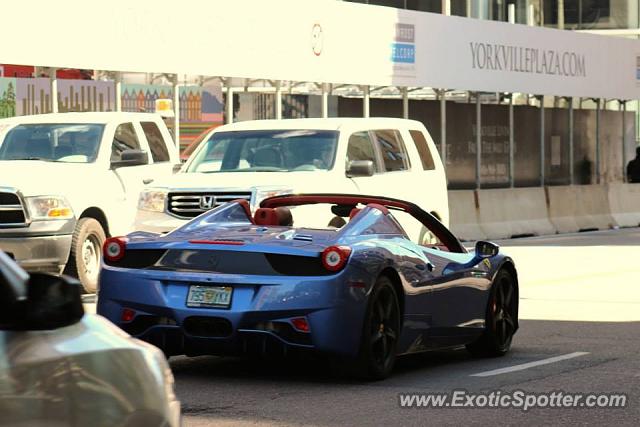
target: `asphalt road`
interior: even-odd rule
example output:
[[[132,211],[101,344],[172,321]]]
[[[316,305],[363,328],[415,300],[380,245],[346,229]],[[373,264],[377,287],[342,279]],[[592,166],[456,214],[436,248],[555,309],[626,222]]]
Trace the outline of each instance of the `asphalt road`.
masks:
[[[316,425],[506,425],[567,425],[571,424],[640,425],[640,229],[626,229],[609,231],[513,240],[500,242],[504,251],[513,256],[519,269],[521,289],[521,328],[514,340],[512,351],[504,357],[491,359],[473,359],[463,349],[401,358],[392,377],[381,382],[363,383],[334,376],[329,369],[312,361],[277,363],[209,357],[189,358],[175,357],[170,360],[176,379],[177,394],[182,402],[185,426],[257,425],[263,426]],[[504,393],[516,390],[531,393],[562,391],[569,393],[625,393],[628,399],[626,408],[612,409],[574,408],[518,409],[472,408],[400,408],[399,393],[450,392],[461,388],[473,393],[497,391]],[[496,374],[487,371],[540,361],[564,355],[565,359]]]

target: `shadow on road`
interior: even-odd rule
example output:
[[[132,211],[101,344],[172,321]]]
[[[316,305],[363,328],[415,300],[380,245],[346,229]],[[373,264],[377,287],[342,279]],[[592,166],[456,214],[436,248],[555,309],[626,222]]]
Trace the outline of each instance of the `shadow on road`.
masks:
[[[637,355],[640,351],[640,322],[590,322],[523,320],[511,351],[502,358],[474,359],[464,350],[442,351],[401,357],[391,377],[384,381],[364,382],[337,375],[328,363],[318,357],[301,357],[282,360],[263,360],[211,357],[174,357],[170,361],[176,380],[177,393],[185,415],[185,426],[216,425],[382,425],[424,425],[426,415],[432,424],[458,425],[473,417],[476,425],[495,424],[496,419],[510,419],[509,424],[565,424],[602,422],[633,426],[640,414],[636,405],[618,409],[537,409],[524,412],[518,409],[433,408],[421,410],[399,408],[398,392],[447,392],[464,389],[474,392],[498,390],[521,390],[538,393],[559,390],[578,393],[611,391],[625,393],[636,403],[640,393],[637,382],[640,365]],[[474,374],[569,354],[577,351],[589,353],[584,356],[519,371],[494,376],[478,377]]]
[[[372,384],[382,384],[386,381],[376,382],[370,382],[351,376],[344,366],[340,366],[340,362],[309,354],[302,354],[285,358],[251,358],[245,357],[239,358],[208,356],[190,357],[172,357],[169,362],[175,375],[182,379],[190,379],[218,381],[240,381],[249,379],[253,382],[264,382],[281,381],[307,383],[323,383],[363,385]],[[392,376],[396,377],[443,366],[451,366],[476,360],[462,347],[461,349],[432,352],[399,356]]]

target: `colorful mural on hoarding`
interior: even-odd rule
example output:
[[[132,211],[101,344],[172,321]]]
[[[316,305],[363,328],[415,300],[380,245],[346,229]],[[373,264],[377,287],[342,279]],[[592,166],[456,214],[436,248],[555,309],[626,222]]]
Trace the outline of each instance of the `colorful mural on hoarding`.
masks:
[[[16,113],[16,78],[0,78],[0,118],[13,117]]]
[[[222,113],[221,90],[219,86],[183,86],[179,88],[180,94],[180,122],[222,122]],[[122,84],[122,111],[137,112],[153,112],[155,108],[155,100],[160,99],[173,99],[173,86],[164,85]]]
[[[221,101],[222,97],[221,87],[212,85],[203,87],[195,86],[184,86],[179,88],[180,94],[180,141],[182,147],[186,146],[205,130],[221,124],[223,120],[222,113],[223,106]],[[163,85],[122,84],[122,111],[137,112],[154,112],[156,99],[173,99],[173,86]],[[167,124],[172,128],[170,119]]]
[[[51,86],[49,78],[17,78],[16,101],[16,116],[51,113]]]
[[[60,79],[58,82],[58,111],[65,112],[73,111],[77,112],[90,111],[115,111],[116,107],[115,83],[111,81],[71,80],[64,80]]]
[[[58,81],[58,112],[115,111],[115,83],[107,81],[69,80],[62,79]],[[51,112],[51,86],[49,78],[17,78],[17,84],[16,115],[31,115]]]
[[[209,85],[204,87],[194,86],[185,86],[180,88],[180,140],[182,146],[187,145],[205,130],[223,123],[222,112],[223,108],[221,86]],[[0,117],[7,117],[47,113],[51,112],[51,84],[48,78],[0,78]],[[58,79],[58,112],[115,111],[116,107],[115,83],[111,81],[102,81]],[[156,99],[164,98],[173,100],[173,87],[165,85],[122,84],[122,111],[135,112],[154,112]]]
[[[122,91],[121,95],[122,101],[122,110],[129,112],[154,112],[155,108],[155,100],[163,98],[173,98],[173,86],[134,84],[122,84]]]
[[[219,100],[221,97],[221,88],[217,86],[218,92],[215,91],[216,87],[212,86],[201,87],[197,86],[180,87],[180,135],[181,145],[186,146],[195,139],[203,132],[211,128],[222,124],[223,120],[222,115],[222,104]]]
[[[223,98],[221,85],[207,85],[202,88],[201,106],[202,112],[202,120],[206,122],[210,122],[222,124],[223,122]]]

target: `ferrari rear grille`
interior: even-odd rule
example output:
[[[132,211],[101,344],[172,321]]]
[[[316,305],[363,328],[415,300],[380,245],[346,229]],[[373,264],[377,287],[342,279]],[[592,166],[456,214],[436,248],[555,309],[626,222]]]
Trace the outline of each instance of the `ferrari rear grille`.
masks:
[[[233,331],[231,322],[226,319],[217,317],[191,316],[184,320],[183,325],[185,332],[191,335],[196,336],[219,338],[224,338],[230,336]]]
[[[319,256],[305,256],[251,252],[216,250],[184,249],[169,249],[151,268],[155,269],[184,271],[211,272],[226,274],[262,275],[315,276],[333,274],[324,268]]]
[[[20,197],[15,192],[2,191],[4,192],[0,192],[0,227],[25,227],[27,222],[26,214]]]
[[[152,327],[158,325],[163,325],[174,326],[177,324],[175,320],[171,318],[157,316],[151,315],[137,315],[134,320],[128,323],[123,323],[119,326],[128,333],[134,336],[139,335],[147,330]]]
[[[168,211],[174,215],[183,218],[193,218],[224,203],[238,199],[251,200],[252,193],[249,191],[238,191],[236,192],[191,192],[169,193],[168,198]]]
[[[130,249],[125,251],[125,256],[116,261],[110,261],[105,258],[104,260],[105,264],[115,267],[123,268],[138,269],[147,268],[151,267],[165,254],[166,250],[162,249]]]

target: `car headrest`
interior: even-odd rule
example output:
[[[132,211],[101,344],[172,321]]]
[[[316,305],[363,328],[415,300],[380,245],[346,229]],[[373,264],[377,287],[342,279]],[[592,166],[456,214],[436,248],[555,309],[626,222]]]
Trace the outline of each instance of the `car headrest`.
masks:
[[[255,212],[254,216],[254,220],[256,225],[278,225],[278,216],[274,208],[258,208]]]
[[[286,207],[277,207],[275,208],[260,208],[255,211],[254,220],[256,225],[286,226],[293,226],[293,218],[290,209]]]
[[[293,226],[293,219],[292,214],[289,208],[285,207],[278,207],[274,208],[276,213],[277,219],[277,225],[284,226]]]
[[[350,220],[354,218],[361,210],[360,208],[353,208],[350,212],[349,216]]]

